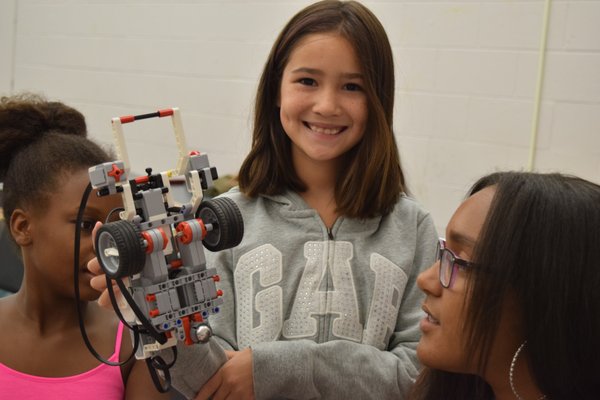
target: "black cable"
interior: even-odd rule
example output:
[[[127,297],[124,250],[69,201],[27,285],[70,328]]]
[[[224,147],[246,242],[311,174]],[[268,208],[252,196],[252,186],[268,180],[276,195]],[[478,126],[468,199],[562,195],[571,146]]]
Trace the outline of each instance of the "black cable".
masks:
[[[131,326],[126,320],[122,314],[116,300],[116,296],[114,292],[112,284],[112,280],[105,273],[107,288],[112,307],[120,320],[127,328],[137,333],[140,332],[136,326]],[[124,211],[124,208],[120,207],[116,207],[110,211],[105,219],[105,223],[109,223],[112,215],[116,212]],[[139,336],[136,335],[134,340],[139,342]],[[137,351],[137,346],[135,348]]]
[[[111,279],[105,274],[108,293],[109,293],[109,297],[112,306],[115,312],[120,320],[128,329],[133,330],[137,330],[137,326],[130,326],[122,314],[116,300],[116,296],[113,289]]]
[[[123,316],[118,306],[110,278],[106,277],[108,293],[111,303],[116,314],[124,325],[133,331],[134,341],[132,352],[126,360],[122,362],[112,362],[103,358],[94,348],[90,341],[85,328],[81,306],[79,283],[79,264],[81,233],[81,226],[86,205],[92,189],[91,183],[88,183],[81,200],[77,216],[76,223],[74,247],[74,287],[77,313],[79,326],[82,337],[89,351],[96,359],[105,364],[112,366],[122,366],[128,363],[134,356],[137,351],[140,340],[140,331],[138,327],[129,325]],[[159,392],[164,393],[168,392],[171,387],[171,376],[169,370],[174,364],[177,358],[177,352],[176,347],[172,346],[173,358],[172,362],[166,363],[163,358],[157,355],[146,359],[146,363],[148,367],[151,377],[156,388]],[[159,333],[143,314],[129,293],[122,280],[118,279],[116,282],[123,295],[138,318],[151,336],[161,344],[166,343],[167,339],[165,333]],[[157,373],[157,369],[163,372],[165,384],[163,385]],[[118,208],[112,209],[107,217],[108,219]]]
[[[83,194],[77,216],[76,223],[74,247],[74,287],[77,313],[79,325],[82,337],[89,351],[96,359],[105,364],[112,366],[123,366],[131,360],[135,354],[140,339],[135,335],[136,337],[133,350],[130,356],[124,362],[112,362],[103,358],[94,348],[90,341],[85,328],[81,306],[79,283],[79,262],[80,250],[81,226],[85,209],[92,187],[89,182]]]
[[[115,280],[122,294],[125,298],[130,307],[143,326],[153,338],[161,344],[165,344],[168,340],[165,334],[158,332],[155,328],[150,322],[144,315],[141,309],[138,307],[133,298],[121,280]]]
[[[174,364],[177,358],[177,350],[175,346],[171,347],[173,354],[173,359],[171,363],[165,363],[163,358],[157,355],[146,359],[146,363],[152,380],[155,387],[160,393],[165,393],[169,391],[171,387],[171,376],[169,370]],[[166,343],[168,337],[163,333],[159,333],[144,315],[137,305],[127,289],[121,279],[117,279],[115,282],[134,313],[146,330],[144,332],[150,335],[161,344]],[[134,352],[137,351],[141,332],[137,326],[130,326],[123,316],[117,303],[116,296],[113,289],[111,280],[106,274],[107,289],[109,293],[109,297],[114,310],[122,323],[134,332]],[[157,373],[157,369],[163,372],[165,385],[163,385]]]
[[[110,211],[105,219],[105,223],[109,223],[110,221],[110,219],[115,212],[120,212],[126,210],[122,207],[118,207],[114,208]]]
[[[174,364],[177,358],[177,349],[173,346],[171,349],[173,353],[173,359],[170,363],[166,363],[163,358],[157,355],[153,357],[146,359],[146,363],[150,373],[152,379],[155,386],[159,392],[164,393],[170,390],[171,386],[171,376],[169,370]],[[157,370],[162,371],[164,378],[165,383],[163,387],[160,378],[157,373]]]

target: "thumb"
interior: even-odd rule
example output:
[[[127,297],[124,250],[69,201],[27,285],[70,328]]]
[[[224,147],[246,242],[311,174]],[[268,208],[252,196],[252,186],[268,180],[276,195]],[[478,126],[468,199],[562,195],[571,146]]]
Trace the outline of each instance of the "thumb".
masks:
[[[103,224],[99,221],[97,221],[92,231],[92,243],[94,247],[94,250],[96,250],[95,247],[95,240],[97,233],[97,232]]]

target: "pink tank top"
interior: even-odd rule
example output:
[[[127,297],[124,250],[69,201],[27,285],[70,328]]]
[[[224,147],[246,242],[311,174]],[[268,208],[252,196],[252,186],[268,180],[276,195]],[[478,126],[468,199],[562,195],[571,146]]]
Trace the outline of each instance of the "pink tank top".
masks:
[[[120,368],[102,364],[93,369],[78,375],[56,378],[40,377],[18,372],[0,363],[0,399],[38,399],[42,398],[46,400],[79,400],[83,399],[90,400],[123,400],[125,389]],[[114,352],[109,361],[118,361],[120,352],[123,329],[123,324],[119,323]]]

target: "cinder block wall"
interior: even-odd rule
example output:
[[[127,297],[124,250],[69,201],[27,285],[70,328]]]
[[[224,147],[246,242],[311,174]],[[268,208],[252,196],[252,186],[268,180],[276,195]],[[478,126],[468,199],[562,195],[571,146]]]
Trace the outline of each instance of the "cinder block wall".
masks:
[[[363,2],[377,14],[388,32],[395,54],[397,80],[395,130],[412,194],[432,213],[440,233],[471,183],[484,173],[505,169],[527,169],[533,153],[535,171],[566,171],[600,183],[600,1],[552,1],[548,21],[544,21],[545,0],[397,1],[370,0]],[[110,119],[115,116],[150,112],[160,108],[180,106],[189,147],[208,152],[212,163],[223,173],[235,173],[249,147],[252,106],[258,78],[273,40],[286,21],[310,1],[156,0],[4,0],[0,4],[0,95],[29,89],[78,107],[86,115],[92,136],[103,143],[112,143]],[[124,126],[133,169],[141,171],[148,165],[160,171],[173,167],[176,151],[168,121],[150,120]],[[536,143],[533,152],[530,147],[538,81],[540,40],[546,24],[548,31]]]

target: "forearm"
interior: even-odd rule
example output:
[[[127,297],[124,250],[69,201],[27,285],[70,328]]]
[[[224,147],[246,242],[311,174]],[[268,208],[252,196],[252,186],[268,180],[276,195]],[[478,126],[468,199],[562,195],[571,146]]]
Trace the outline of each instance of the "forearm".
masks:
[[[198,391],[208,380],[227,360],[224,350],[213,338],[209,342],[202,344],[188,345],[178,344],[177,347],[178,353],[177,360],[174,365],[170,370],[172,386],[188,399],[193,399]]]
[[[415,350],[416,343],[406,343],[398,346],[391,351],[381,351],[372,346],[341,340],[318,344],[308,340],[263,343],[253,346],[253,364],[256,399],[281,398],[299,399],[320,398],[341,398],[382,399],[387,398],[402,399],[410,389],[418,371]]]

